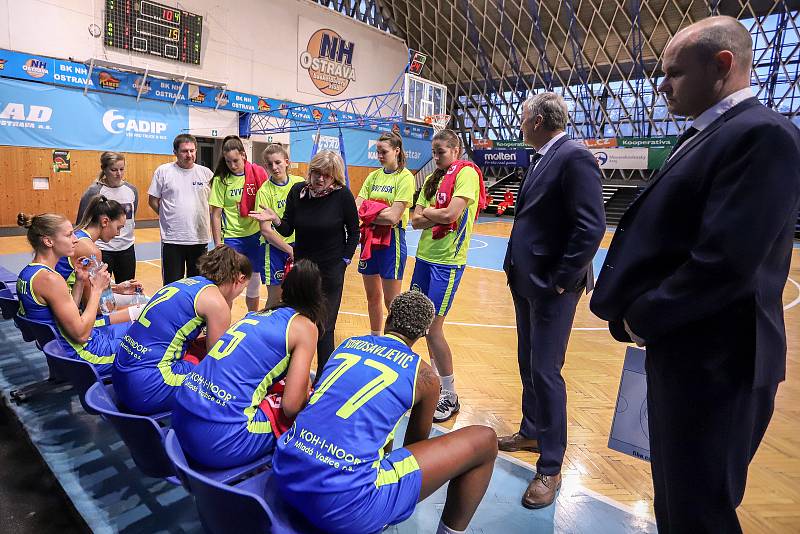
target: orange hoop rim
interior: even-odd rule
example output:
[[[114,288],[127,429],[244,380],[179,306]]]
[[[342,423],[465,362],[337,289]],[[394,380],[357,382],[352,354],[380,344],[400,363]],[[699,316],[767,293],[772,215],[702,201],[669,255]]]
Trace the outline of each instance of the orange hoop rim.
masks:
[[[424,117],[424,122],[434,128],[434,130],[439,131],[445,129],[450,120],[451,116],[448,114],[435,114]]]

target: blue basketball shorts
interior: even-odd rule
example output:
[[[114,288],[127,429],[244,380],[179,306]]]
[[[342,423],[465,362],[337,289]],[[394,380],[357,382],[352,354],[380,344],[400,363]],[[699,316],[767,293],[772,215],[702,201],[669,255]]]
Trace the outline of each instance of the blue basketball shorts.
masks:
[[[276,247],[267,243],[264,264],[264,272],[266,279],[265,285],[274,286],[280,285],[283,279],[285,265],[289,255],[283,251]]]
[[[197,365],[186,360],[181,359],[171,363],[169,371],[174,377],[173,384],[167,383],[163,373],[158,367],[141,365],[133,369],[124,371],[115,366],[112,372],[113,387],[121,404],[132,413],[146,415],[173,410],[175,395],[181,386],[180,380],[193,370]]]
[[[402,448],[393,451],[381,460],[376,484],[339,492],[315,493],[283,491],[284,496],[312,522],[322,530],[335,534],[367,533],[380,532],[385,526],[399,523],[411,516],[419,500],[422,482],[422,473],[416,460],[408,449]]]
[[[402,280],[407,257],[407,248],[405,234],[405,229],[396,226],[392,228],[392,238],[390,246],[385,248],[373,249],[372,254],[369,260],[360,260],[358,266],[358,272],[364,275],[380,275],[381,278],[387,280]]]
[[[265,282],[264,266],[265,246],[261,241],[261,233],[256,233],[250,236],[237,238],[229,237],[223,239],[224,244],[229,246],[238,252],[246,256],[250,260],[254,274],[257,273],[261,276],[262,283]]]
[[[437,315],[446,316],[451,306],[464,271],[464,265],[458,266],[433,263],[417,258],[411,282],[411,290],[420,291],[430,298],[433,303]]]

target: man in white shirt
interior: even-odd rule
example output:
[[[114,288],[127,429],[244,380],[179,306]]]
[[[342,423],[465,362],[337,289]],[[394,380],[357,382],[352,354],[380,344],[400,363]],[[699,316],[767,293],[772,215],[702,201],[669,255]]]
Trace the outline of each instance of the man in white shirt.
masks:
[[[710,17],[679,31],[666,47],[662,60],[663,80],[659,88],[672,114],[695,118],[668,160],[620,220],[590,302],[593,313],[608,321],[611,333],[617,340],[646,346],[648,424],[655,513],[659,532],[741,533],[736,509],[743,498],[749,466],[771,419],[778,384],[785,379],[786,341],[782,304],[782,295],[790,265],[794,230],[800,199],[800,132],[788,119],[762,105],[750,91],[753,44],[749,31],[733,17]]]
[[[206,252],[210,236],[209,208],[208,199],[210,190],[209,185],[213,174],[210,169],[195,163],[197,142],[193,136],[188,134],[180,134],[173,140],[173,145],[176,161],[159,166],[156,170],[148,190],[150,207],[158,213],[162,247],[162,278],[165,285],[179,279],[198,275],[197,260]]]

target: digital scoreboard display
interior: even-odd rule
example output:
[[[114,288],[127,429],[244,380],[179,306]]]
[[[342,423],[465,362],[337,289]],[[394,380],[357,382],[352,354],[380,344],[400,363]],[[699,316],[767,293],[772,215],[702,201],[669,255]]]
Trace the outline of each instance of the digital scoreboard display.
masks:
[[[104,38],[106,46],[153,55],[186,63],[200,64],[203,17],[199,15],[146,0],[106,0],[106,8]]]

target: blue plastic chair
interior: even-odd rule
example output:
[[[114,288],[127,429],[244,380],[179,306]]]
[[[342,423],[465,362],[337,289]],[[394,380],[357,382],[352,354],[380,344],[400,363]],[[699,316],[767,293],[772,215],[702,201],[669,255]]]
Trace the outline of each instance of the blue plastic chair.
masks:
[[[19,307],[19,303],[16,297],[6,288],[0,288],[0,307],[3,319],[12,319],[16,314]]]
[[[17,314],[18,303],[16,305],[12,317],[24,340],[28,342],[35,341],[38,348],[42,350],[44,345],[40,341],[54,341],[55,333],[49,325],[31,320]],[[49,371],[49,376],[46,380],[38,381],[10,391],[9,393],[11,400],[18,403],[23,402],[36,395],[50,391],[62,384],[63,380],[54,368],[50,360],[47,360]],[[6,307],[10,307],[10,302],[3,293],[8,290],[1,290],[0,295],[0,303],[3,307],[3,316],[6,317]]]
[[[85,401],[93,413],[98,413],[112,424],[128,447],[135,463],[145,475],[158,478],[165,478],[171,483],[180,484],[173,462],[168,458],[164,445],[166,430],[157,421],[167,418],[172,413],[168,412],[155,415],[145,416],[128,413],[119,405],[112,385],[93,384],[86,392]],[[261,459],[246,465],[222,470],[200,470],[204,475],[216,481],[225,482],[239,479],[254,471],[268,466],[268,459]]]
[[[262,472],[235,485],[224,484],[210,478],[190,466],[181,448],[175,432],[171,429],[166,436],[166,453],[175,466],[179,477],[194,498],[202,524],[206,532],[217,534],[237,534],[242,532],[257,533],[277,533],[288,534],[315,533],[319,531],[287,503],[280,499],[271,470]]]
[[[78,395],[79,400],[85,411],[94,415],[98,414],[85,402],[85,394],[90,387],[95,384],[103,385],[103,379],[110,379],[110,374],[100,375],[92,364],[83,360],[66,356],[61,348],[59,341],[54,339],[46,344],[42,349],[52,372],[69,382]]]
[[[17,326],[21,331],[23,335],[23,339],[27,341],[34,341],[40,350],[44,350],[45,345],[56,338],[56,333],[53,327],[49,324],[33,320],[21,315],[17,314],[14,319]]]
[[[165,478],[170,482],[180,486],[180,481],[176,478],[174,466],[166,454],[163,443],[166,432],[156,421],[169,416],[169,412],[152,416],[144,416],[126,413],[118,405],[112,385],[105,386],[100,383],[93,383],[85,393],[85,403],[91,412],[99,414],[111,423],[127,446],[135,463],[145,475],[157,478]]]

